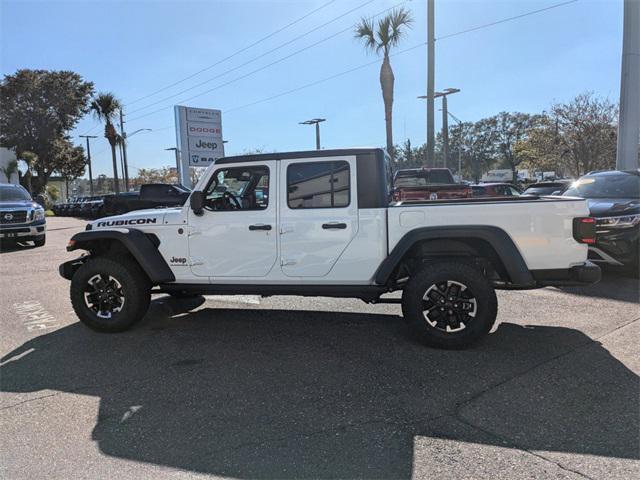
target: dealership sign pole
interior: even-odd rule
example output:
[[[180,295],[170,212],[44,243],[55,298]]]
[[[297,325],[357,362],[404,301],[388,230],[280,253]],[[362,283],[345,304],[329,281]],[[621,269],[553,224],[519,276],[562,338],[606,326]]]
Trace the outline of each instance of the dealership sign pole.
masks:
[[[222,137],[221,112],[220,110],[175,106],[175,111],[177,146],[177,165],[180,184],[192,188],[189,172],[189,167],[209,167],[215,160],[224,156],[224,147]]]

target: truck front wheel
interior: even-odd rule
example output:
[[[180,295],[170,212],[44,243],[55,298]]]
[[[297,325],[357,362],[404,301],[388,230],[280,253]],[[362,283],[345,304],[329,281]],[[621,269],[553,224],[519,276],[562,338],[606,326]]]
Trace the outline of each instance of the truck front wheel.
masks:
[[[148,279],[136,264],[124,264],[109,258],[99,257],[89,260],[76,271],[71,280],[70,296],[73,308],[80,320],[91,329],[102,332],[120,332],[126,330],[145,315],[150,303],[150,285]]]
[[[497,315],[497,300],[494,289],[481,272],[471,266],[461,262],[441,262],[428,265],[411,279],[403,292],[402,303],[403,316],[413,330],[423,342],[430,346],[442,348],[464,348],[474,343],[490,332]]]

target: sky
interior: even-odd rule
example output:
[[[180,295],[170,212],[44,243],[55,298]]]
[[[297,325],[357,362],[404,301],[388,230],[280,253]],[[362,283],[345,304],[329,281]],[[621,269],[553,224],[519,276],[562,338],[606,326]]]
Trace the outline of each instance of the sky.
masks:
[[[177,104],[195,107],[221,109],[227,156],[260,149],[266,152],[315,149],[315,128],[297,123],[317,116],[328,119],[321,126],[322,148],[385,145],[384,113],[379,82],[380,59],[353,38],[353,27],[361,17],[370,17],[399,4],[411,10],[415,22],[390,59],[395,76],[393,123],[395,144],[409,138],[415,146],[426,141],[426,104],[415,97],[426,94],[426,0],[366,0],[106,1],[0,1],[0,72],[3,76],[22,68],[75,71],[94,84],[97,91],[112,91],[125,105],[126,132],[152,128],[129,137],[127,154],[132,169],[175,165],[173,153],[164,149],[176,146],[173,106]],[[622,33],[622,0],[579,0],[535,14],[455,35],[470,29],[567,2],[562,0],[435,0],[435,90],[453,87],[462,91],[449,97],[449,110],[462,121],[474,121],[506,110],[538,113],[587,90],[617,102],[619,98]],[[88,114],[72,133],[73,142],[85,144],[78,134],[101,135],[92,141],[93,174],[112,174],[109,146],[98,123]],[[436,129],[441,128],[440,112],[436,110]]]

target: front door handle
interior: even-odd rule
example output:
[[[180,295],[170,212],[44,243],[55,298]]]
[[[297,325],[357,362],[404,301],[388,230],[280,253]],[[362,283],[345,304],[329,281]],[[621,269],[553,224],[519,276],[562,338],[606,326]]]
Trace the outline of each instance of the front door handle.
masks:
[[[256,224],[254,225],[250,225],[249,228],[250,231],[255,231],[260,230],[269,231],[273,228],[272,227],[271,225],[260,224]]]
[[[332,222],[330,223],[326,223],[322,225],[323,230],[324,229],[344,229],[348,228],[346,223]]]

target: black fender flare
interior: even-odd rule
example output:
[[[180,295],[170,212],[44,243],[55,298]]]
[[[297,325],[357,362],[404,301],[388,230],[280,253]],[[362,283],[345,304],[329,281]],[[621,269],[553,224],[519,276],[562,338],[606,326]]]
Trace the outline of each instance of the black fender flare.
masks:
[[[521,286],[535,285],[535,281],[520,252],[509,235],[505,231],[498,227],[482,225],[465,225],[461,226],[426,227],[414,229],[403,236],[386,259],[381,264],[375,274],[375,282],[379,285],[386,285],[389,281],[394,270],[400,263],[407,252],[417,243],[425,240],[442,239],[479,239],[487,242],[493,248],[503,264],[512,283]]]
[[[91,250],[92,243],[104,240],[111,240],[120,242],[135,259],[154,285],[175,281],[175,276],[156,246],[145,233],[136,229],[119,229],[117,230],[98,230],[86,231],[75,234],[71,239],[67,248],[68,251],[73,251],[78,249]],[[64,267],[67,264],[62,264],[59,269],[63,277],[67,278],[72,265]],[[66,263],[77,265],[78,259]]]

